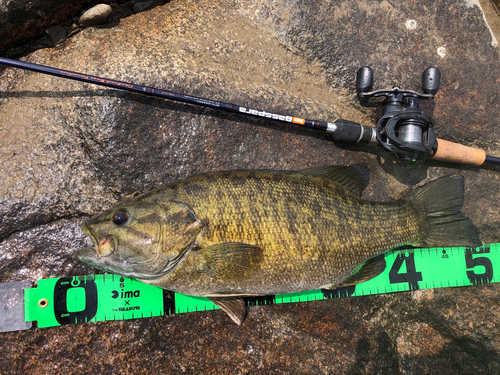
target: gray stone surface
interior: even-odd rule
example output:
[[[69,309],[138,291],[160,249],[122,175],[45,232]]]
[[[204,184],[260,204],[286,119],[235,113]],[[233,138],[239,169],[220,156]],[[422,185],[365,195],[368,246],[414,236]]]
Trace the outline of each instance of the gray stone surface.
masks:
[[[433,116],[439,137],[482,148],[500,157],[498,131],[499,56],[479,9],[471,1],[416,1],[412,2],[261,0],[243,1],[180,0],[124,19],[112,28],[87,28],[56,48],[37,51],[24,60],[52,66],[319,120],[346,118],[369,125],[376,121],[376,110],[359,106],[354,89],[354,74],[361,65],[373,66],[377,88],[396,84],[419,91],[421,72],[428,66],[438,66],[443,73],[441,88],[434,102],[425,105],[425,110]],[[296,128],[89,85],[28,72],[5,69],[0,76],[0,282],[5,282],[95,273],[93,269],[77,262],[72,253],[88,241],[78,228],[85,219],[118,202],[120,195],[149,189],[203,171],[242,168],[298,169],[329,164],[363,164],[371,169],[371,180],[364,197],[380,201],[401,195],[409,186],[449,174],[463,174],[467,185],[464,212],[473,220],[484,243],[500,242],[499,170],[427,163],[423,165],[401,165],[376,148],[335,145],[328,136]],[[498,284],[286,305],[253,307],[243,326],[238,327],[219,311],[122,322],[102,322],[2,334],[3,343],[0,372],[21,373],[348,373],[498,373],[500,369],[500,342],[498,336],[500,293]]]

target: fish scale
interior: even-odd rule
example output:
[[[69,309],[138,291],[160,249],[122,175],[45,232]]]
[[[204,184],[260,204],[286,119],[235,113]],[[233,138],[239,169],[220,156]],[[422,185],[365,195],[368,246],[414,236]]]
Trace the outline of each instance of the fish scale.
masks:
[[[91,236],[95,248],[81,249],[76,256],[97,268],[131,277],[182,294],[207,297],[240,324],[244,317],[244,303],[240,296],[292,293],[321,288],[328,289],[342,284],[351,285],[374,278],[385,269],[385,260],[377,255],[398,246],[412,244],[431,246],[477,246],[481,245],[473,224],[460,214],[463,197],[463,178],[451,176],[439,179],[416,189],[398,201],[374,202],[359,199],[366,176],[354,169],[343,167],[322,167],[297,172],[281,171],[246,171],[212,172],[178,181],[119,205],[86,223],[82,229]],[[122,219],[117,223],[113,222],[116,214]]]
[[[255,280],[247,280],[253,285],[250,294],[277,293],[277,289],[288,288],[288,292],[296,292],[314,284],[318,286],[341,281],[346,272],[368,258],[378,254],[384,250],[403,243],[414,242],[417,238],[415,231],[400,228],[401,217],[412,215],[406,202],[395,202],[388,204],[375,204],[361,200],[333,183],[327,183],[319,178],[296,174],[288,174],[277,178],[274,172],[253,173],[250,177],[245,171],[229,173],[227,179],[215,173],[206,178],[189,180],[170,191],[171,198],[187,203],[201,220],[208,222],[208,234],[204,239],[207,243],[236,242],[252,243],[266,250],[260,272],[256,273]],[[295,218],[295,233],[287,230],[286,224],[291,217]],[[345,221],[342,230],[332,230],[337,222]],[[371,230],[374,221],[384,223],[384,227]],[[312,211],[305,213],[309,207],[320,207],[319,213]],[[418,218],[413,214],[413,221],[418,223]],[[272,278],[273,290],[268,289]],[[204,194],[197,194],[198,186]],[[220,218],[215,224],[211,218]],[[211,189],[205,189],[205,185],[212,185]],[[328,261],[337,258],[334,262]]]

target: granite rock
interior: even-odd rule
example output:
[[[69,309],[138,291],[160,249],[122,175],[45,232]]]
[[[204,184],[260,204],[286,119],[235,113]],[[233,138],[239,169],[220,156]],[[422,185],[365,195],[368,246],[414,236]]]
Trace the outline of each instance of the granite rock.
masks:
[[[438,66],[442,73],[441,89],[434,100],[423,107],[433,117],[439,137],[478,147],[500,157],[500,144],[496,130],[500,109],[498,100],[500,68],[498,49],[491,44],[491,35],[476,3],[422,0],[413,2],[357,1],[252,0],[248,1],[174,0],[166,5],[128,17],[112,28],[87,28],[56,48],[40,50],[24,58],[28,61],[272,111],[321,120],[333,120],[339,117],[373,126],[377,117],[376,110],[359,106],[354,89],[355,71],[362,65],[373,66],[377,88],[397,85],[420,91],[420,74],[427,66]],[[499,169],[475,168],[429,162],[418,166],[397,163],[379,148],[335,145],[328,136],[309,130],[104,88],[24,71],[5,69],[0,75],[0,282],[90,274],[96,270],[74,260],[73,251],[89,243],[78,227],[83,221],[118,202],[121,194],[149,190],[174,180],[210,170],[246,168],[298,169],[329,164],[361,164],[371,169],[371,181],[363,197],[382,201],[402,195],[410,186],[450,174],[463,174],[466,185],[464,212],[476,225],[483,243],[500,242]],[[101,322],[2,334],[3,344],[0,372],[16,373],[302,373],[402,373],[498,373],[500,369],[500,342],[498,334],[500,287],[495,284],[293,304],[251,307],[249,316],[241,328],[233,324],[221,311],[203,312],[121,322]]]

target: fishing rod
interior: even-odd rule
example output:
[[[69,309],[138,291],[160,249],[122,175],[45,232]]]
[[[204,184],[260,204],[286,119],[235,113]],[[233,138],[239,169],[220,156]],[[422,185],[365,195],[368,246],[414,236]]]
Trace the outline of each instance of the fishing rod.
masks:
[[[420,100],[432,100],[439,89],[440,73],[437,68],[429,67],[422,73],[422,85],[423,93],[402,89],[396,85],[390,90],[385,89],[372,91],[373,81],[373,70],[365,66],[358,70],[356,78],[356,90],[361,103],[366,104],[371,98],[385,97],[383,114],[375,128],[364,126],[356,122],[343,119],[338,119],[332,122],[317,121],[289,115],[284,115],[204,98],[116,80],[0,57],[0,64],[7,66],[108,87],[210,108],[307,127],[332,134],[333,140],[340,143],[379,144],[403,162],[412,163],[428,159],[479,166],[485,164],[500,165],[500,157],[489,156],[483,150],[436,138],[431,119],[419,107]]]

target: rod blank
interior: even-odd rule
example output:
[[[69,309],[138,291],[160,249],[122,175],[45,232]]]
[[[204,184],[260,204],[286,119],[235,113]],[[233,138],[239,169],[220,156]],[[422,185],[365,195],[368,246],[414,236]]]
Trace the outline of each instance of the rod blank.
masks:
[[[244,107],[237,105],[173,92],[136,84],[109,79],[31,63],[0,57],[0,64],[7,66],[36,72],[98,85],[181,102],[201,106],[273,120],[307,127],[332,133],[335,141],[346,143],[359,143],[363,144],[376,143],[375,128],[367,127],[355,122],[340,119],[332,123],[306,119],[300,117],[283,115]],[[474,148],[443,140],[437,139],[437,152],[431,159],[448,162],[459,163],[479,166],[485,163],[489,164],[500,165],[500,158],[487,155],[484,150]],[[363,88],[369,85],[372,76],[365,77]]]

